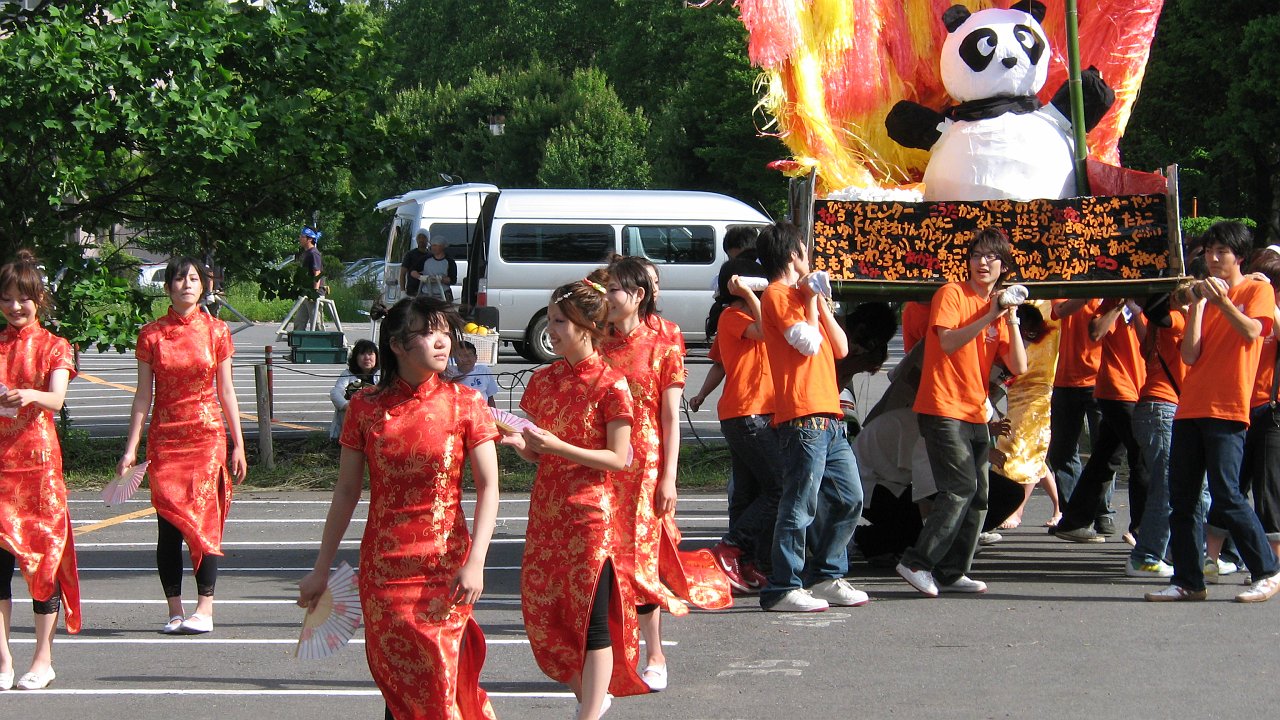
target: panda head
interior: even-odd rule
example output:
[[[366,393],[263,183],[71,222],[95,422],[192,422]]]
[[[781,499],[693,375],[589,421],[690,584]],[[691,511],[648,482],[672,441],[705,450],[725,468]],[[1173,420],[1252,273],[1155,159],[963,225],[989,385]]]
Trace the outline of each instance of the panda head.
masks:
[[[1050,53],[1044,31],[1040,23],[1044,16],[1046,6],[1034,0],[1022,0],[1009,9],[988,9],[973,13],[961,5],[951,6],[942,17],[949,32],[942,49],[940,68],[943,86],[955,101],[964,102],[1002,96],[1007,97],[1035,95],[1043,86],[1047,77]]]

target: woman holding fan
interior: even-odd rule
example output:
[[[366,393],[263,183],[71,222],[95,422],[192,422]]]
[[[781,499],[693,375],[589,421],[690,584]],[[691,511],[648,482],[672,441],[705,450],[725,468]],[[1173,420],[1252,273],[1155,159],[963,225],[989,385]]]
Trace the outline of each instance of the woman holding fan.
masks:
[[[596,720],[610,704],[610,695],[638,695],[650,691],[636,671],[639,655],[636,611],[630,579],[615,572],[621,550],[612,540],[617,500],[614,475],[628,464],[633,406],[625,378],[602,361],[594,346],[603,337],[607,310],[604,286],[592,279],[563,285],[553,292],[548,309],[548,334],[552,349],[562,358],[532,375],[520,405],[536,426],[504,437],[523,457],[539,465],[531,498],[521,578],[522,607],[531,647],[538,664],[549,677],[570,686],[578,700],[577,720]]]
[[[620,547],[618,573],[635,585],[640,626],[646,649],[643,677],[651,689],[659,692],[667,687],[667,667],[660,634],[660,608],[678,615],[688,613],[684,600],[704,609],[718,609],[732,605],[729,582],[708,551],[678,552],[680,537],[673,518],[676,506],[676,473],[680,441],[679,407],[685,381],[682,348],[677,344],[678,328],[661,324],[655,308],[656,290],[644,260],[634,257],[622,257],[610,263],[604,284],[607,290],[609,334],[599,350],[605,362],[625,376],[635,405],[635,422],[631,440],[635,461],[616,477],[619,511],[614,525]]]
[[[17,687],[26,690],[44,689],[53,680],[52,643],[61,602],[65,601],[67,631],[78,634],[81,625],[76,560],[62,472],[62,455],[52,415],[62,407],[69,382],[75,371],[70,345],[41,326],[38,314],[50,306],[41,273],[31,253],[21,250],[17,261],[0,267],[0,307],[7,325],[0,333],[0,691],[14,687],[14,660],[8,645],[13,607],[11,585],[15,566],[20,566],[34,603],[35,650],[28,672],[18,679]]]
[[[366,623],[366,657],[387,705],[387,717],[402,720],[475,720],[494,717],[488,698],[477,682],[485,654],[485,639],[471,612],[482,591],[484,562],[496,521],[498,499],[496,429],[484,399],[468,387],[441,380],[462,324],[455,310],[444,301],[423,295],[396,302],[381,325],[379,344],[382,373],[376,388],[360,390],[350,401],[342,432],[339,475],[314,569],[299,583],[299,605],[314,611],[325,591],[332,563],[361,495],[367,465],[371,500],[360,553],[359,593]],[[462,508],[462,467],[469,459],[477,495],[471,535]]]
[[[155,559],[170,618],[160,631],[166,634],[201,634],[213,630],[213,601],[224,525],[232,498],[231,475],[241,482],[248,473],[232,372],[233,343],[227,324],[202,311],[201,301],[210,288],[210,278],[204,266],[191,257],[181,257],[167,263],[164,287],[172,304],[165,316],[142,327],[137,344],[138,382],[124,451],[116,470],[122,476],[137,463],[137,451],[148,412],[152,412],[147,444],[151,500],[157,512],[158,535]],[[185,617],[182,596],[183,568],[180,545],[185,541],[189,548],[199,596],[193,614]],[[230,463],[228,468],[227,428],[231,439]]]

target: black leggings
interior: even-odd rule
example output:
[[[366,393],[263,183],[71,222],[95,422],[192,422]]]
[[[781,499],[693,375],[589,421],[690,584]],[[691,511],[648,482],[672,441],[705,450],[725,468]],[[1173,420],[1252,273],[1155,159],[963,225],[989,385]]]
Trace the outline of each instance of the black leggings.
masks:
[[[4,549],[0,549],[0,601],[12,600],[12,579],[16,566],[16,557]],[[33,613],[39,615],[57,615],[60,610],[60,587],[55,583],[53,594],[48,601],[32,600]]]
[[[615,582],[615,577],[611,560],[607,560],[602,568],[591,610],[586,636],[585,649],[590,651],[608,648],[612,646],[609,624],[609,607],[611,603],[613,586]]]
[[[160,581],[166,598],[178,597],[182,595],[183,562],[182,553],[183,537],[178,529],[162,517],[158,517],[158,535],[156,549],[156,560]],[[195,574],[198,596],[213,596],[217,577],[217,556],[205,554]]]

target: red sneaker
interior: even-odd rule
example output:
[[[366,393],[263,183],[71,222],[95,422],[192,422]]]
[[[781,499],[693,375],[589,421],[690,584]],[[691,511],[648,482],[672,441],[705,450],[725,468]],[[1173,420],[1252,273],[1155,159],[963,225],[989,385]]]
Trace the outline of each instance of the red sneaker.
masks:
[[[722,541],[710,548],[711,553],[717,564],[727,577],[732,588],[740,592],[749,592],[750,588],[744,579],[741,573],[740,558],[742,554],[742,550],[736,546],[730,545]]]
[[[748,586],[753,592],[757,592],[769,586],[768,577],[756,567],[754,563],[740,563],[740,572],[744,580]]]

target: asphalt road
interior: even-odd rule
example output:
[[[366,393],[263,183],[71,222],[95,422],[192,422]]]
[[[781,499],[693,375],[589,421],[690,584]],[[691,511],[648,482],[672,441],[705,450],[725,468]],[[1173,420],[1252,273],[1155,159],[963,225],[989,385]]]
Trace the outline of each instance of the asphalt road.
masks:
[[[869,606],[810,615],[762,613],[751,598],[740,598],[736,608],[665,620],[672,686],[664,693],[616,701],[607,718],[731,720],[778,717],[1120,718],[1257,716],[1275,701],[1280,604],[1245,605],[1229,602],[1239,585],[1213,587],[1208,602],[1155,605],[1140,600],[1156,583],[1123,577],[1124,544],[1074,545],[1047,536],[1038,525],[1048,514],[1047,502],[1037,493],[1026,516],[1030,526],[1006,532],[1004,541],[978,555],[972,575],[992,585],[986,596],[924,598],[891,573],[854,563],[851,580],[872,595]],[[143,490],[132,504],[106,509],[92,493],[77,493],[73,499],[86,627],[78,637],[59,635],[54,649],[58,678],[48,692],[0,692],[0,716],[30,720],[84,718],[261,720],[265,718],[381,718],[382,706],[358,641],[326,660],[302,661],[292,658],[302,614],[293,604],[297,581],[312,564],[328,502],[327,493],[239,493],[231,511],[218,588],[215,631],[207,637],[160,636],[166,614],[153,565],[154,519],[148,515],[93,529],[93,523],[149,509]],[[505,496],[477,617],[489,640],[488,657],[482,678],[500,718],[565,720],[574,710],[566,689],[544,678],[534,663],[521,622],[518,587],[528,499]],[[725,527],[725,502],[718,496],[685,494],[678,512],[687,547],[707,546]],[[19,665],[29,660],[32,629],[23,583],[18,581],[12,645]],[[357,565],[362,520],[353,523],[339,557]]]

